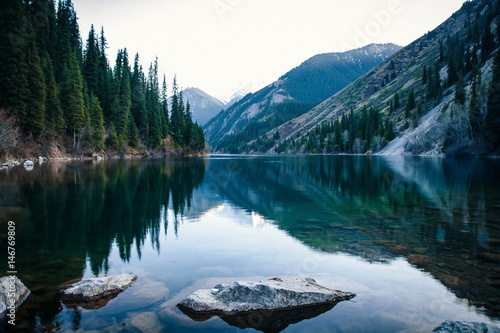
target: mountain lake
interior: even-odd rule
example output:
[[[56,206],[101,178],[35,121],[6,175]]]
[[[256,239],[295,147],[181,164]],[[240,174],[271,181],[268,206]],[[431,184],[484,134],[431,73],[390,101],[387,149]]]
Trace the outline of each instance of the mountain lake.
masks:
[[[29,171],[20,166],[0,171],[0,242],[5,259],[0,262],[0,275],[7,275],[7,223],[14,220],[16,228],[16,269],[21,280],[32,292],[16,314],[16,326],[6,326],[7,331],[20,332],[281,332],[430,332],[447,320],[477,322],[500,327],[500,160],[490,159],[452,160],[443,158],[362,156],[242,156],[217,155],[201,159],[121,160],[44,163]],[[311,277],[325,287],[357,293],[355,298],[330,306],[273,317],[250,315],[231,320],[217,316],[194,319],[180,311],[176,304],[197,289],[212,288],[217,284],[289,276]],[[62,303],[57,296],[57,287],[70,280],[114,275],[132,272],[139,277],[130,287],[105,304],[91,308]]]

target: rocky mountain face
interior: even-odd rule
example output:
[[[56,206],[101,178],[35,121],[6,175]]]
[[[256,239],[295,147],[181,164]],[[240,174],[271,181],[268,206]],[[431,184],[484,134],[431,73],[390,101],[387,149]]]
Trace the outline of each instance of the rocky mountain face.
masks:
[[[488,100],[488,88],[492,79],[493,59],[497,45],[500,14],[498,2],[489,0],[464,2],[463,7],[437,28],[400,50],[345,88],[306,112],[269,131],[256,140],[269,143],[259,152],[314,153],[363,153],[370,151],[388,155],[415,154],[441,154],[453,147],[465,147],[470,151],[480,146]],[[344,115],[348,119],[358,119],[370,108],[380,113],[382,122],[375,136],[366,137],[364,129],[354,128],[348,124],[342,124]],[[395,139],[386,136],[388,126],[394,131]],[[359,143],[357,149],[352,146],[357,139]],[[340,129],[335,133],[337,125]]]
[[[314,56],[284,75],[277,81],[252,94],[248,94],[238,102],[217,115],[204,126],[207,140],[213,147],[218,146],[222,139],[227,139],[219,146],[218,150],[223,150],[231,145],[236,147],[243,145],[256,138],[263,133],[252,131],[245,133],[246,127],[250,125],[267,129],[269,125],[259,127],[259,121],[265,121],[271,117],[278,118],[271,124],[275,127],[298,116],[337,92],[364,74],[382,61],[388,58],[402,47],[392,44],[372,44],[362,48],[342,53],[329,53]],[[276,110],[272,108],[277,105],[286,105],[279,110],[279,115],[275,116]],[[233,135],[240,135],[239,139],[231,136]]]
[[[202,126],[206,124],[210,119],[217,115],[220,111],[226,107],[226,103],[210,95],[198,88],[192,87],[183,90],[183,95],[185,100],[188,100],[191,106],[191,109],[193,120]]]

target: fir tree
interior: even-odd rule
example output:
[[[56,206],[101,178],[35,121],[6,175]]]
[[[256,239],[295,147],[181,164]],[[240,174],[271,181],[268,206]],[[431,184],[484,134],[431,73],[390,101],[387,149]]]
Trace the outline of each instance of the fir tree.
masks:
[[[26,99],[26,107],[21,114],[20,121],[24,131],[33,134],[34,136],[38,136],[44,128],[46,95],[46,85],[44,75],[40,65],[40,60],[34,40],[30,45],[28,57],[28,77],[30,78],[29,93]]]
[[[491,32],[491,28],[490,23],[491,21],[487,20],[482,37],[481,44],[481,60],[483,64],[490,58],[490,54],[494,49],[495,48],[493,36]]]
[[[46,108],[45,106],[46,114],[46,120],[45,118],[46,129],[51,133],[56,136],[63,136],[65,127],[64,117],[60,101],[59,99],[58,88],[55,82],[53,67],[50,63],[44,65],[46,68],[45,74],[46,84]]]
[[[0,2],[0,53],[2,57],[2,61],[0,61],[0,108],[4,108],[12,114],[16,115],[20,112],[24,112],[26,105],[26,98],[29,94],[27,76],[28,67],[26,57],[29,46],[27,32],[27,18],[24,9],[24,5],[22,0],[6,0]]]
[[[84,54],[84,65],[83,63],[84,71],[84,76],[86,80],[88,89],[90,94],[97,94],[99,87],[99,55],[99,48],[95,32],[94,27],[92,24],[87,41],[87,47]]]
[[[169,129],[168,98],[168,93],[165,74],[164,76],[162,85],[161,100],[161,111],[162,133],[162,138],[166,138],[169,133]]]
[[[97,149],[103,149],[105,141],[105,132],[104,125],[103,112],[98,99],[95,95],[91,95],[90,100],[89,110],[90,114],[90,134],[91,132],[90,145],[94,148],[91,150],[95,151]]]
[[[455,98],[457,102],[463,105],[465,102],[465,97],[466,99],[465,92],[465,86],[464,77],[462,73],[460,73],[456,84],[456,91]]]
[[[139,54],[136,54],[134,62],[134,69],[132,74],[131,83],[131,113],[134,119],[136,124],[141,128],[141,132],[144,137],[148,137],[148,114],[146,111],[145,102],[145,80],[143,75],[142,68],[139,63]]]
[[[139,141],[138,130],[134,119],[132,118],[129,122],[129,146],[134,148],[138,147],[139,143]]]
[[[394,129],[393,128],[393,124],[391,120],[389,119],[387,119],[384,127],[385,127],[384,139],[389,142],[393,140],[395,137]]]
[[[394,110],[395,110],[399,109],[400,105],[400,101],[398,92],[396,92],[394,98]]]
[[[191,146],[193,137],[193,127],[194,125],[192,119],[191,109],[189,101],[189,99],[186,103],[185,111],[183,115],[184,117],[183,136],[184,146],[189,147]]]
[[[60,99],[68,131],[72,134],[74,139],[73,141],[75,146],[77,143],[77,135],[80,134],[84,126],[84,116],[85,112],[84,108],[83,89],[83,82],[79,64],[77,62],[76,55],[72,55],[69,60],[64,69],[62,77],[62,88],[60,92]]]

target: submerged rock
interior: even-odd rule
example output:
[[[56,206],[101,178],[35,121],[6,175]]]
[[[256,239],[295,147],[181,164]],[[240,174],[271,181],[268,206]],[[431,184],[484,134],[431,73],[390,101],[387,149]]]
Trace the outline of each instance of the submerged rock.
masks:
[[[418,254],[414,255],[407,256],[407,261],[411,264],[416,266],[423,267],[430,265],[432,263],[432,259],[429,256]]]
[[[442,333],[500,333],[500,329],[491,327],[485,323],[469,322],[450,321],[446,321],[438,327],[431,332]]]
[[[20,305],[25,301],[30,294],[30,290],[15,276],[5,276],[0,279],[0,321],[9,320],[13,315],[15,319],[15,312]]]
[[[207,313],[240,313],[263,310],[284,310],[315,305],[326,304],[349,299],[356,295],[353,293],[334,290],[318,285],[313,279],[305,278],[273,278],[259,282],[235,282],[230,285],[218,285],[211,289],[203,289],[195,292],[183,300],[178,306],[194,312]]]
[[[120,275],[107,277],[91,278],[74,282],[71,281],[63,285],[58,289],[62,300],[66,303],[78,305],[86,309],[97,309],[107,305],[107,303],[121,292],[130,286],[133,282],[137,280],[137,276],[133,274],[122,274]]]

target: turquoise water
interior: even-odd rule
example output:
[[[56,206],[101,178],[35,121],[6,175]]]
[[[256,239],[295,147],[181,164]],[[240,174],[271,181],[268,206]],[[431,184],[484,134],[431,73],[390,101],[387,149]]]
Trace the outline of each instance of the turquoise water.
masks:
[[[9,220],[16,222],[16,266],[19,277],[33,293],[18,313],[13,331],[190,332],[284,331],[289,332],[429,332],[446,320],[477,321],[500,325],[500,161],[490,160],[455,161],[438,158],[324,156],[261,157],[216,156],[205,159],[47,163],[28,171],[21,166],[0,172],[0,228],[5,231]],[[210,288],[219,283],[296,275],[314,278],[327,287],[357,293],[356,297],[329,308],[293,314],[294,320],[270,317],[279,326],[267,327],[260,316],[235,319],[215,317],[198,322],[180,311],[175,305],[198,288]],[[132,272],[140,277],[131,287],[99,309],[86,309],[60,303],[55,291],[63,282],[84,277],[111,275]],[[6,256],[0,264],[0,273],[7,274]],[[5,239],[1,239],[2,251],[7,253]]]

